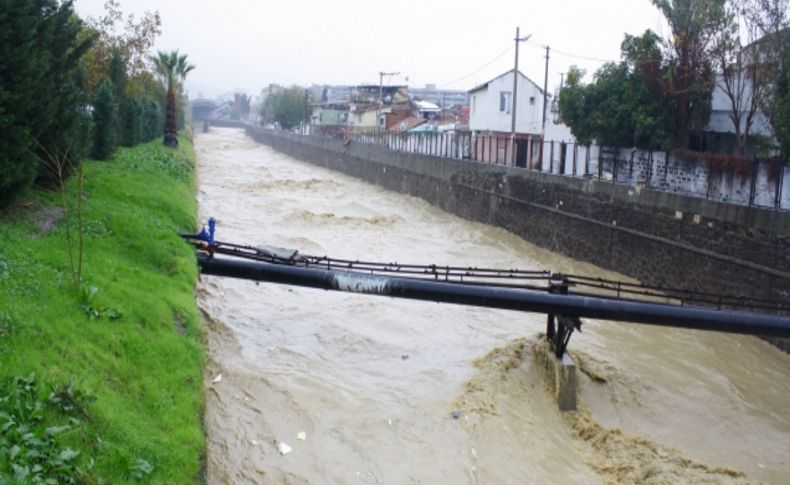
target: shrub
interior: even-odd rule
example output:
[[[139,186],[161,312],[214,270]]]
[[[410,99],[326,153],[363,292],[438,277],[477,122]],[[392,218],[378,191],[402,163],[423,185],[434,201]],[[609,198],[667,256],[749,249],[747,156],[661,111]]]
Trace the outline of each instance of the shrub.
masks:
[[[150,98],[144,98],[143,103],[143,124],[142,128],[144,141],[150,141],[160,136],[163,129],[164,120],[161,105],[156,101]]]
[[[112,156],[116,147],[116,129],[115,118],[117,109],[113,92],[113,87],[110,81],[104,78],[98,87],[95,94],[93,106],[93,143],[92,158],[99,160],[107,160]]]

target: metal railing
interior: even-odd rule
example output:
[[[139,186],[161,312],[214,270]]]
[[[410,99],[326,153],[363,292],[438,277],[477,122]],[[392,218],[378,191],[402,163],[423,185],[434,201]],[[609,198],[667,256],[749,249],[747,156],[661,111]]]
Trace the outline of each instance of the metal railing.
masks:
[[[394,133],[375,128],[364,128],[341,125],[303,125],[297,133],[308,136],[327,137],[382,146],[394,151],[493,164],[580,178],[594,179],[632,186],[637,186],[735,204],[778,210],[790,210],[790,180],[787,161],[774,159],[742,159],[735,167],[718,167],[710,159],[710,154],[685,152],[682,156],[672,152],[614,148],[597,145],[543,140],[537,135],[520,135],[513,140],[509,135],[475,133],[467,131],[435,131]]]
[[[196,255],[201,274],[357,293],[548,314],[546,335],[556,355],[561,358],[574,331],[581,330],[581,317],[683,328],[786,338],[790,336],[790,317],[786,316],[787,303],[712,294],[673,288],[663,288],[583,276],[565,275],[544,271],[363,261],[304,255],[297,250],[263,246],[257,247],[214,240],[216,220],[209,219],[209,231],[180,235],[196,248]],[[781,314],[754,313],[754,310],[776,312]]]

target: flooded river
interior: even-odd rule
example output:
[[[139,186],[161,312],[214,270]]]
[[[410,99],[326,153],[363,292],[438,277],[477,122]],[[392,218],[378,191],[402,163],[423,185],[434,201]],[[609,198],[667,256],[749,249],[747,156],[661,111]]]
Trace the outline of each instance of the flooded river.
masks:
[[[208,483],[341,484],[698,483],[790,483],[790,356],[755,338],[590,320],[570,342],[571,354],[580,367],[580,412],[562,414],[544,386],[541,371],[533,356],[544,349],[538,334],[545,329],[545,315],[540,315],[340,293],[204,276],[197,291],[207,325],[206,414]],[[247,139],[241,130],[214,128],[197,137],[200,216],[218,218],[218,240],[295,248],[304,253],[357,259],[535,269],[624,278],[539,248],[503,230],[459,219],[418,200],[292,159]]]

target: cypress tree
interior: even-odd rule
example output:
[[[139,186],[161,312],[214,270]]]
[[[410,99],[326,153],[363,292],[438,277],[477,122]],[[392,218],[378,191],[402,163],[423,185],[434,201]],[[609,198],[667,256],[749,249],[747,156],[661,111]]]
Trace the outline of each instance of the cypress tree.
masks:
[[[38,160],[47,159],[47,153],[59,155],[69,154],[68,168],[75,166],[79,153],[79,135],[85,100],[79,78],[79,60],[93,42],[91,37],[77,40],[83,24],[75,15],[70,1],[62,2],[55,0],[1,0],[0,5],[0,204],[8,202],[13,194],[26,188],[37,178],[46,180],[47,170]]]
[[[120,138],[122,145],[131,147],[137,144],[141,141],[141,135],[142,117],[140,101],[136,98],[128,96],[127,95],[119,106],[119,117],[122,116],[121,121],[122,135]]]
[[[128,129],[127,122],[129,104],[126,94],[127,78],[125,61],[118,50],[113,50],[108,66],[109,79],[113,87],[113,93],[116,106],[115,123],[115,127],[117,139],[117,144],[125,146],[131,146],[135,144],[127,140]]]
[[[133,108],[135,122],[133,126],[133,134],[136,145],[144,141],[143,138],[143,127],[144,105],[144,98],[140,96],[134,98]]]
[[[145,98],[143,104],[144,104],[143,117],[143,123],[144,141],[150,141],[161,135],[163,128],[164,121],[162,113],[162,107],[158,102],[150,98]]]
[[[93,107],[93,143],[92,158],[99,160],[108,160],[112,155],[116,146],[116,113],[117,109],[113,93],[114,89],[112,83],[106,78],[101,81],[95,93]]]
[[[36,35],[44,52],[45,66],[42,75],[31,82],[36,84],[37,94],[34,98],[42,124],[37,139],[38,149],[36,155],[38,159],[48,159],[50,154],[66,155],[66,175],[78,165],[82,156],[88,152],[87,147],[80,145],[82,128],[89,99],[82,87],[82,69],[80,65],[81,58],[90,48],[93,42],[94,36],[85,36],[83,23],[74,13],[71,1],[61,2],[57,0],[35,0],[24,3],[42,4],[40,14],[43,18],[43,23]],[[55,181],[50,170],[39,164],[37,181],[49,184]]]
[[[37,49],[35,35],[38,20],[34,10],[18,5],[8,5],[10,11],[6,14],[0,15],[0,93],[0,181],[0,199],[8,199],[11,194],[31,184],[37,172],[36,158],[29,152],[33,143],[30,130],[23,115],[24,111],[33,109],[33,98],[36,92],[35,85],[32,81],[41,71],[40,53]]]

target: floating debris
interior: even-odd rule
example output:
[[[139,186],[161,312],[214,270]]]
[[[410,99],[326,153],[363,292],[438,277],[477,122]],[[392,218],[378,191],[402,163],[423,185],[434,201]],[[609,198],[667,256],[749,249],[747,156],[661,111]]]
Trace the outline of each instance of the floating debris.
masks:
[[[281,455],[285,455],[291,452],[292,448],[287,444],[283,442],[279,441],[276,444],[277,448]]]

